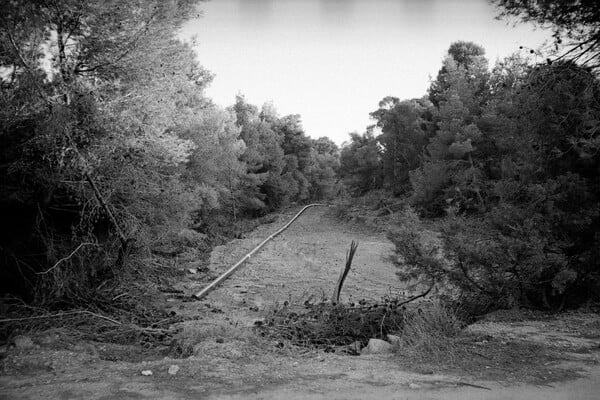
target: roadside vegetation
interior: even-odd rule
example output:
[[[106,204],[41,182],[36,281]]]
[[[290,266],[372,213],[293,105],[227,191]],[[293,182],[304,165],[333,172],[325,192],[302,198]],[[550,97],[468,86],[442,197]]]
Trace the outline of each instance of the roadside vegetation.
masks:
[[[394,214],[394,222],[389,234],[397,249],[398,276],[405,282],[433,282],[447,293],[448,299],[474,316],[501,308],[525,307],[555,311],[597,301],[600,286],[600,135],[600,83],[598,79],[598,9],[584,1],[563,6],[558,2],[496,2],[508,14],[555,27],[557,53],[540,62],[541,53],[525,48],[490,67],[483,48],[475,43],[462,41],[451,43],[438,74],[424,97],[415,99],[384,98],[372,115],[377,124],[362,135],[352,134],[350,143],[342,148],[340,174],[350,192],[360,195],[383,191],[389,195],[378,203],[383,215]]]
[[[396,248],[399,281],[437,294],[435,303],[412,304],[415,299],[387,298],[376,303],[277,305],[257,331],[284,344],[355,353],[372,338],[389,339],[389,334],[398,335],[395,348],[420,365],[459,365],[468,353],[488,362],[491,357],[508,362],[499,345],[486,352],[470,349],[479,339],[459,334],[464,325],[494,310],[526,308],[553,312],[598,302],[600,290],[600,105],[598,9],[584,0],[562,10],[558,1],[494,1],[505,14],[556,27],[556,52],[540,63],[541,52],[525,48],[490,67],[482,46],[465,41],[451,43],[438,74],[421,99],[384,98],[371,114],[375,124],[362,134],[353,133],[341,149],[328,138],[312,139],[305,134],[299,115],[279,116],[273,104],[252,105],[240,94],[228,108],[217,107],[204,93],[212,78],[188,44],[176,36],[183,23],[198,12],[199,1],[38,1],[8,1],[0,18],[0,250],[0,342],[18,334],[58,328],[84,339],[165,347],[171,355],[184,357],[194,352],[184,341],[197,341],[212,332],[181,331],[173,327],[185,319],[158,302],[156,294],[173,292],[172,284],[192,262],[197,273],[208,275],[203,263],[213,246],[240,236],[274,212],[295,203],[337,200],[337,217],[387,231]],[[518,347],[524,356],[538,354],[537,349]]]
[[[183,23],[200,12],[200,1],[38,1],[6,1],[0,19],[0,196],[0,283],[2,298],[0,337],[4,340],[16,332],[60,324],[80,328],[97,338],[136,342],[144,335],[168,340],[173,320],[151,300],[161,291],[169,291],[169,280],[179,275],[188,262],[201,262],[213,245],[243,234],[270,212],[291,203],[332,197],[337,191],[338,148],[329,138],[311,139],[304,132],[299,115],[279,116],[271,103],[256,107],[239,95],[232,106],[222,110],[203,93],[214,75],[202,67],[190,44],[177,37]]]

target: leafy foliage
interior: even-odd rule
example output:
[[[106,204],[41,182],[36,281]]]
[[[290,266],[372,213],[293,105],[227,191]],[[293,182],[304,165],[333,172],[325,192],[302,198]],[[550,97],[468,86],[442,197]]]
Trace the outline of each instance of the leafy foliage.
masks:
[[[431,124],[431,112],[432,104],[424,99],[416,99],[402,102],[392,97],[386,97],[379,104],[380,109],[370,114],[373,119],[377,120],[377,125],[382,131],[377,140],[382,149],[382,156],[384,187],[388,188],[397,194],[406,192],[410,185],[408,172],[421,164],[421,155],[426,144]]]
[[[454,298],[473,307],[470,311],[477,313],[496,307],[528,306],[557,309],[597,297],[600,278],[599,236],[600,218],[600,137],[598,131],[600,116],[600,82],[590,68],[562,60],[542,65],[530,65],[516,55],[502,60],[489,72],[482,47],[470,42],[456,42],[451,45],[438,76],[429,89],[430,106],[389,97],[382,100],[379,110],[373,114],[383,132],[377,139],[383,179],[396,194],[408,193],[412,207],[400,217],[398,227],[391,231],[390,238],[396,245],[400,278],[409,282],[434,281]],[[348,157],[357,147],[354,143],[342,151],[342,174],[347,182],[364,182],[377,176],[372,170],[363,176],[358,159]],[[408,178],[411,186],[397,190]],[[434,218],[425,223],[419,217]]]
[[[368,131],[364,134],[350,133],[351,142],[342,148],[340,158],[340,174],[346,185],[359,193],[363,193],[370,190],[381,188],[383,179],[380,151],[376,140],[372,131]]]
[[[51,306],[73,305],[98,301],[119,291],[118,284],[152,254],[175,255],[185,242],[203,249],[222,226],[233,226],[241,218],[262,214],[291,202],[334,196],[339,154],[334,143],[306,137],[298,115],[279,118],[272,104],[263,106],[261,113],[240,96],[227,111],[215,106],[203,93],[213,76],[200,65],[191,46],[178,38],[179,27],[196,11],[197,0],[157,1],[35,1],[8,1],[0,19],[0,168],[4,179],[0,183],[0,211],[5,222],[0,232],[2,290]],[[143,273],[152,274],[150,266]]]

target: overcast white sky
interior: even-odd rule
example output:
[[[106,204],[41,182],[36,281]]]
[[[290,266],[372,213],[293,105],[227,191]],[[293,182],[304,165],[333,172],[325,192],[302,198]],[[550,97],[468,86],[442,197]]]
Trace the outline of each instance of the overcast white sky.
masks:
[[[348,139],[348,132],[364,132],[366,126],[373,123],[368,114],[377,109],[379,100],[388,95],[404,98],[420,97],[425,94],[431,77],[435,77],[449,45],[456,40],[474,41],[484,47],[492,65],[495,60],[519,50],[519,46],[536,47],[551,37],[550,33],[521,25],[513,26],[495,19],[497,12],[486,0],[212,0],[201,5],[204,15],[189,22],[181,33],[186,39],[196,34],[198,59],[202,65],[217,75],[207,93],[218,105],[227,106],[232,104],[237,93],[243,93],[249,102],[259,106],[271,100],[281,115],[300,113],[306,133],[312,137],[328,136],[339,144]]]

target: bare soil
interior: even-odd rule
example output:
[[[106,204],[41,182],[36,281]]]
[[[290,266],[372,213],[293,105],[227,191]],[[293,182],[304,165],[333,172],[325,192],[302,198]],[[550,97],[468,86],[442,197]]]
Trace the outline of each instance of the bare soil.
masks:
[[[553,316],[515,311],[495,313],[468,327],[456,341],[459,350],[448,357],[418,358],[411,354],[351,356],[292,346],[282,341],[261,337],[254,328],[277,303],[316,300],[330,296],[352,239],[360,243],[352,269],[342,292],[342,301],[349,302],[364,298],[376,300],[387,294],[398,295],[405,290],[395,277],[395,267],[389,259],[393,254],[393,247],[382,232],[361,223],[339,222],[326,208],[312,208],[285,232],[271,242],[225,283],[199,302],[190,297],[211,280],[199,274],[189,274],[176,286],[186,295],[167,295],[156,300],[185,318],[180,336],[171,349],[161,352],[136,346],[120,346],[74,340],[59,330],[32,335],[34,346],[30,348],[5,347],[1,349],[0,398],[13,399],[196,399],[200,398],[217,399],[384,399],[596,399],[600,390],[600,322],[596,313],[574,312]],[[272,223],[261,226],[245,237],[214,249],[208,266],[213,277],[223,272],[294,214],[283,213]],[[174,365],[180,367],[175,375],[168,374],[168,368]],[[153,371],[151,376],[141,375],[146,370]]]

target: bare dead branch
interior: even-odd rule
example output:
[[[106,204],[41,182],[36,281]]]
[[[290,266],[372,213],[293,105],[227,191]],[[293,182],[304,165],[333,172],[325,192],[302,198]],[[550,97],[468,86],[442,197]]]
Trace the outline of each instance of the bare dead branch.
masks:
[[[428,295],[431,291],[435,285],[435,281],[432,281],[432,282],[428,289],[422,293],[418,295],[412,297],[406,300],[401,302],[396,305],[397,307],[411,302],[424,297]]]
[[[122,325],[122,323],[113,319],[100,314],[95,313],[85,310],[80,310],[78,311],[74,311],[43,315],[37,316],[18,318],[14,318],[0,319],[0,323],[15,322],[32,320],[36,319],[40,319],[53,318],[71,315],[81,314],[85,314],[101,319],[108,321],[117,325]]]
[[[55,263],[52,267],[45,271],[41,272],[37,272],[38,275],[41,275],[46,274],[57,268],[61,263],[71,258],[80,249],[84,246],[88,245],[92,245],[97,246],[97,243],[86,242],[82,243],[66,257],[62,258]]]

